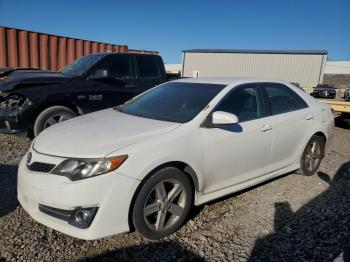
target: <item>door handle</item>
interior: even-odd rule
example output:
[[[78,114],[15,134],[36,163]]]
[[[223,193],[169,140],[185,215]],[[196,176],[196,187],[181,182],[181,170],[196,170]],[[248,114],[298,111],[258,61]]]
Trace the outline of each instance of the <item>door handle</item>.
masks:
[[[266,132],[272,129],[272,126],[268,124],[264,124],[260,129],[260,131],[265,132]]]
[[[312,114],[308,114],[306,117],[306,120],[312,120],[314,118]]]
[[[124,86],[126,88],[134,88],[135,86],[136,85],[129,84]]]

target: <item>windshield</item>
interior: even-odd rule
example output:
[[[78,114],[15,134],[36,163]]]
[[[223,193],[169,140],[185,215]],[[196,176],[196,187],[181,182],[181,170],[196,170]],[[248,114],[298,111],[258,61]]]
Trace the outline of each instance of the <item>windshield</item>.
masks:
[[[61,72],[62,73],[68,75],[75,76],[79,76],[86,72],[91,66],[97,62],[106,55],[104,54],[93,54],[95,55],[90,55],[84,56],[76,60],[72,63],[66,66]]]
[[[226,85],[177,82],[168,82],[153,89],[131,100],[122,106],[117,108],[121,112],[142,117],[178,123],[184,123],[190,121],[202,110],[206,107],[209,103]]]
[[[328,88],[332,89],[335,88],[331,85],[329,84],[320,84],[316,86],[316,90],[318,88],[325,88],[330,89]]]

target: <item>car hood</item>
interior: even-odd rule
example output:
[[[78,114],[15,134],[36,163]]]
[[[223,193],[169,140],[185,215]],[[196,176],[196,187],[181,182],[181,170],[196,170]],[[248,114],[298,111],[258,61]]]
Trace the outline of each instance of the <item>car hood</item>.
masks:
[[[164,134],[173,130],[181,124],[143,118],[126,114],[113,109],[107,109],[75,118],[61,123],[44,130],[34,141],[34,149],[40,153],[56,156],[78,158],[102,158],[114,151],[147,139]]]
[[[0,71],[0,75],[2,80],[0,80],[0,91],[11,91],[17,89],[21,87],[29,87],[35,84],[56,84],[65,83],[71,79],[71,77],[55,72],[42,70],[24,69],[8,69]]]

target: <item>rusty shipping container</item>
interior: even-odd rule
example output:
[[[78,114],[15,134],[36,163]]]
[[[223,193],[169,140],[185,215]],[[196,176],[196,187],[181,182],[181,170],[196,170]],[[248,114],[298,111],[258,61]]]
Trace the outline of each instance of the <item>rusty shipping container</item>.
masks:
[[[129,50],[127,45],[115,45],[107,43],[98,42],[48,34],[12,28],[0,26],[0,67],[40,68],[55,71],[60,70],[68,64],[84,55],[100,52],[124,52],[157,54],[159,52],[140,50]]]

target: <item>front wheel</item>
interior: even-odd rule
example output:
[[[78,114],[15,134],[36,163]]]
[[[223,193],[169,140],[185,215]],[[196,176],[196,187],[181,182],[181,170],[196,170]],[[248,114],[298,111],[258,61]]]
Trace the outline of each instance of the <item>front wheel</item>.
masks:
[[[318,169],[320,165],[322,159],[324,155],[325,146],[325,142],[323,138],[319,136],[313,135],[315,136],[312,136],[304,150],[303,154],[301,158],[300,171],[298,172],[304,175],[309,176],[310,176],[314,174]]]
[[[160,170],[150,177],[143,185],[137,196],[134,206],[132,215],[133,223],[137,231],[142,235],[150,239],[159,239],[174,232],[182,226],[185,221],[192,203],[192,188],[191,183],[187,175],[180,170],[174,167],[168,167]]]
[[[49,127],[56,124],[72,118],[78,115],[70,109],[66,107],[62,106],[53,106],[48,108],[47,108],[40,113],[36,119],[34,125],[34,136],[37,136],[40,132]]]

